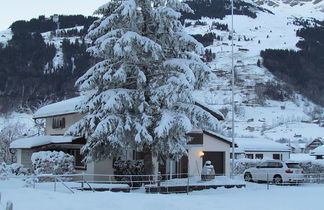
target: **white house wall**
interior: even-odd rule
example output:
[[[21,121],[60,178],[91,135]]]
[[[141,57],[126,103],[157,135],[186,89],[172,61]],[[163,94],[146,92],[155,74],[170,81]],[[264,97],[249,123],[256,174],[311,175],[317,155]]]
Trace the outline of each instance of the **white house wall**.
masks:
[[[205,149],[202,151],[220,152],[225,152],[225,165],[224,163],[225,169],[225,175],[228,176],[230,175],[230,148],[231,150],[230,144],[224,142],[220,140],[216,140],[215,138],[208,135],[204,135],[203,148]]]
[[[46,118],[46,122],[45,135],[63,135],[68,128],[76,122],[80,120],[82,117],[82,115],[78,113],[74,113],[76,114],[62,115],[64,116],[52,117]],[[53,129],[52,127],[53,119],[57,118],[62,118],[64,117],[65,119],[65,128],[62,129],[60,128]]]
[[[247,151],[246,150],[245,155],[249,154],[253,154],[253,159],[257,159],[255,157],[256,154],[263,154],[263,159],[273,159],[273,154],[280,154],[282,157],[282,161],[286,161],[286,160],[290,159],[290,152],[287,151],[283,152],[276,152],[268,151],[270,152],[261,151],[257,152],[253,151]]]
[[[93,180],[100,181],[98,180],[104,181],[108,181],[113,177],[97,176],[91,176],[94,174],[99,174],[114,175],[113,162],[111,159],[106,159],[101,161],[96,162],[92,162],[87,164],[87,169],[86,174],[90,174],[91,175],[86,177],[91,181]]]
[[[189,176],[199,176],[201,175],[202,165],[202,157],[200,157],[200,154],[203,150],[203,145],[190,145],[188,148],[188,172]]]
[[[29,149],[17,149],[17,162],[18,164],[22,164],[24,167],[32,169],[30,168],[32,168],[32,164],[31,157],[33,153],[34,152],[36,151]]]

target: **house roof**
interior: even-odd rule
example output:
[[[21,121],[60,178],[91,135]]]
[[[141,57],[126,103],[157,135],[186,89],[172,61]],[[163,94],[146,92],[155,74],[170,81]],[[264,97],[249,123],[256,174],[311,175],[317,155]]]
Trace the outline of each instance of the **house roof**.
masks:
[[[78,113],[78,111],[75,107],[82,102],[85,98],[85,96],[79,96],[69,99],[65,100],[51,104],[42,107],[35,112],[33,116],[33,119],[45,118],[50,117],[64,115],[69,114]],[[224,116],[223,115],[220,111],[209,105],[204,103],[205,102],[197,101],[196,99],[195,104],[211,114],[212,115],[219,120],[224,120]]]
[[[77,97],[65,100],[55,103],[47,105],[39,109],[34,113],[33,118],[34,119],[45,118],[55,116],[70,114],[77,113],[79,112],[76,109],[76,105],[80,104],[84,98],[86,96],[79,96]]]
[[[323,145],[321,146],[320,146],[316,148],[310,152],[310,155],[314,156],[319,155],[324,155],[324,145]]]
[[[232,141],[226,137],[217,133],[216,133],[212,131],[207,130],[203,130],[197,129],[198,130],[193,130],[188,133],[189,137],[191,133],[192,134],[205,134],[213,137],[219,140],[231,145],[232,143]],[[187,144],[196,144],[198,143],[190,143],[190,142]],[[197,144],[202,144],[203,143],[201,139],[201,142],[199,143]],[[236,143],[235,146],[237,146]]]
[[[14,141],[10,144],[10,149],[29,149],[41,146],[52,144],[72,143],[75,140],[80,139],[80,137],[70,136],[35,136],[31,137],[21,138]]]
[[[268,151],[270,152],[279,151],[283,152],[285,151],[289,152],[290,150],[291,149],[287,146],[271,140],[260,138],[235,138],[235,142],[238,146],[238,151],[236,152],[242,151],[247,152],[251,151],[252,152],[257,151],[264,152]]]

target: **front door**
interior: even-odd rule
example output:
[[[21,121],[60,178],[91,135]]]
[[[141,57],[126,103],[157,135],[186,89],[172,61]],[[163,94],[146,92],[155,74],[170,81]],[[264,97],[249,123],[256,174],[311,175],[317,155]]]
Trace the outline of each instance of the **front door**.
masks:
[[[224,175],[225,173],[225,152],[212,152],[204,151],[203,162],[204,165],[205,163],[205,162],[209,160],[212,164],[214,167],[214,168],[216,175]]]

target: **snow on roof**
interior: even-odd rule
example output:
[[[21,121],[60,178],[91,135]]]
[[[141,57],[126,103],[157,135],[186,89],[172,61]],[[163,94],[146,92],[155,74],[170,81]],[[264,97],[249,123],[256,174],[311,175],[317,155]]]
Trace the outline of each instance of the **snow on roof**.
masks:
[[[62,115],[67,114],[75,113],[79,112],[76,109],[76,105],[80,104],[82,100],[83,100],[85,96],[79,96],[77,97],[55,103],[47,105],[39,109],[34,113],[33,118],[35,119],[40,118],[44,118],[52,116]]]
[[[283,144],[281,144],[271,140],[259,138],[235,138],[235,142],[238,146],[239,150],[250,151],[290,151],[290,148],[287,146]]]
[[[310,155],[314,156],[315,155],[324,155],[324,145],[322,145],[318,147],[311,151]]]
[[[69,143],[74,142],[72,141],[78,139],[81,137],[67,136],[32,136],[34,137],[29,137],[18,139],[14,141],[10,144],[10,148],[13,149],[28,149],[40,146],[51,144]]]

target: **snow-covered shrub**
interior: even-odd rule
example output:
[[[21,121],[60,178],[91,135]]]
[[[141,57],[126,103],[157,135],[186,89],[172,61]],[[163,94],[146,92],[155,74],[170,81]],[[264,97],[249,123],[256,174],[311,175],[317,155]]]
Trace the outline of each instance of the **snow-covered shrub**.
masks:
[[[242,174],[243,174],[244,170],[249,169],[247,168],[255,167],[264,160],[260,159],[251,159],[241,158],[243,159],[238,159],[234,161],[234,173],[235,175]]]
[[[29,174],[29,169],[25,168],[23,165],[15,163],[16,164],[7,165],[3,162],[0,166],[0,179],[8,179],[6,178],[10,175],[25,175]]]
[[[115,168],[114,174],[119,176],[116,176],[115,175],[115,179],[121,181],[123,181],[131,186],[141,186],[142,184],[143,177],[139,176],[134,176],[134,177],[126,175],[142,175],[144,174],[144,164],[143,160],[123,160],[119,159],[114,162],[114,170]],[[125,175],[127,176],[120,176],[121,175]]]
[[[6,180],[8,176],[8,169],[5,163],[3,162],[0,166],[0,180]]]
[[[39,179],[35,177],[26,177],[28,178],[24,179],[25,182],[24,187],[34,187],[35,185],[35,183],[39,182]]]
[[[26,175],[30,174],[30,170],[29,169],[24,167],[22,164],[14,163],[15,164],[7,165],[8,172],[11,174],[16,175]]]
[[[43,151],[39,152],[33,153],[32,157],[31,157],[33,169],[35,174],[37,175],[44,174],[51,174],[55,175],[62,174],[69,174],[74,173],[74,158],[73,156],[60,151],[61,152],[53,151]]]
[[[324,160],[313,160],[311,161],[300,161],[299,163],[304,172],[304,173],[308,174],[317,173],[324,173]]]

